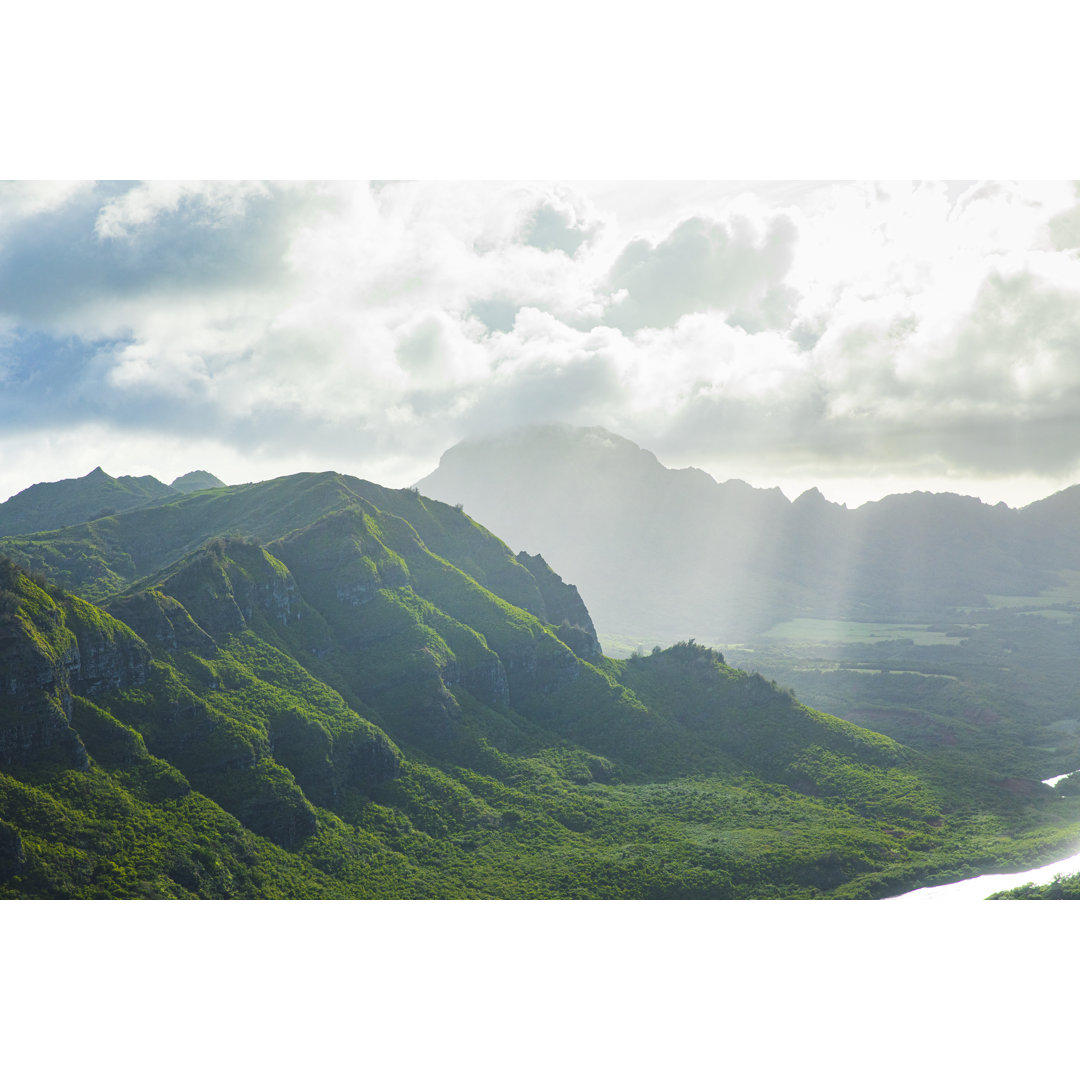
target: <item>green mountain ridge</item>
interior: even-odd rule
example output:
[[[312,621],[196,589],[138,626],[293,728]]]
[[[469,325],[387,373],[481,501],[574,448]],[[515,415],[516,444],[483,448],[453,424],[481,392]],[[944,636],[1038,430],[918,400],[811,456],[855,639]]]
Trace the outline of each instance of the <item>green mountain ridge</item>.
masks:
[[[0,897],[575,897],[644,898],[882,895],[978,867],[1005,865],[1057,850],[1080,835],[1067,801],[978,768],[944,768],[894,740],[815,711],[761,677],[730,668],[718,652],[687,642],[622,662],[603,656],[582,598],[539,556],[513,555],[503,542],[450,505],[333,472],[193,492],[56,530],[1,540],[0,595]]]
[[[222,481],[206,471],[194,471],[177,478],[168,486],[151,475],[111,477],[98,466],[84,477],[36,484],[14,495],[0,504],[0,536],[45,531],[112,514],[174,496],[178,492],[187,492],[224,486]]]

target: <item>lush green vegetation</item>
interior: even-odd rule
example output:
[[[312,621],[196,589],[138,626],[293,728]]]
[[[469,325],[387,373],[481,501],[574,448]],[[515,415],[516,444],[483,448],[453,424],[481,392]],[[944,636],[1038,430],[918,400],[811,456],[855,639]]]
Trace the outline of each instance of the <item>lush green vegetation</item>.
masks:
[[[690,641],[623,660],[600,656],[578,596],[538,560],[520,559],[459,511],[416,495],[325,473],[187,494],[97,521],[3,543],[31,572],[5,562],[0,574],[0,897],[572,897],[619,898],[870,897],[1053,856],[1080,837],[1080,797],[1012,786],[987,763],[943,759],[804,705],[779,685],[727,665],[719,653]]]
[[[1059,875],[1051,882],[1044,885],[1026,884],[1015,889],[994,894],[988,899],[1033,900],[1080,900],[1080,873],[1066,876]]]

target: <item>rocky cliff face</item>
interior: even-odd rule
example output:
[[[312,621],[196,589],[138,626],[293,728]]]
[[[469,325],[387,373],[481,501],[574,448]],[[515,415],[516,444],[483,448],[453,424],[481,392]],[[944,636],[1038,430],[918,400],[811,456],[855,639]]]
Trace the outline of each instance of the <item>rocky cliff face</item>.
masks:
[[[51,756],[81,769],[89,764],[84,746],[70,725],[73,695],[90,696],[143,684],[149,676],[150,654],[148,648],[130,629],[84,601],[68,596],[57,602],[46,591],[10,565],[5,569],[3,614],[0,618],[0,735],[0,763],[12,766]]]
[[[70,726],[72,702],[72,678],[79,670],[79,657],[74,635],[63,634],[58,626],[51,636],[63,643],[59,649],[44,640],[19,619],[0,628],[0,652],[3,656],[3,667],[0,673],[0,765],[11,767],[46,758],[54,758],[73,767],[85,768],[88,762],[84,746]]]
[[[64,602],[67,623],[76,637],[77,662],[74,672],[73,691],[81,696],[93,697],[99,694],[141,685],[146,682],[149,675],[151,656],[146,644],[127,626],[86,602],[74,597],[67,597]]]
[[[511,706],[530,695],[541,694],[552,694],[570,684],[580,676],[581,669],[577,657],[571,652],[550,639],[540,639],[529,642],[519,642],[499,654],[508,675]]]
[[[306,796],[315,804],[332,807],[336,806],[342,790],[350,787],[369,792],[373,786],[398,776],[400,772],[400,759],[389,740],[369,725],[358,723],[348,730],[332,733],[321,725],[295,711],[287,711],[272,719],[269,730],[271,750],[275,759],[290,770]]]

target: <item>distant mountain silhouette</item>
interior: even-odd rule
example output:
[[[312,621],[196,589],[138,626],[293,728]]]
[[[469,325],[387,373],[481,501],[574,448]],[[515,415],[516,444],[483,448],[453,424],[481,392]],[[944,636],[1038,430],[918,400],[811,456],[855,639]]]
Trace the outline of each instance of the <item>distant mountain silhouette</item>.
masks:
[[[692,634],[711,640],[735,640],[791,617],[890,619],[934,616],[956,606],[983,604],[987,594],[1030,594],[1057,582],[1059,570],[1080,567],[1080,489],[1073,488],[1020,511],[959,495],[920,492],[892,496],[851,510],[828,501],[814,488],[790,502],[779,489],[759,490],[739,480],[717,481],[699,469],[666,469],[651,452],[603,429],[545,425],[456,445],[444,454],[436,471],[417,483],[424,495],[464,505],[467,512],[515,547],[538,550],[582,591],[600,634],[671,640]]]

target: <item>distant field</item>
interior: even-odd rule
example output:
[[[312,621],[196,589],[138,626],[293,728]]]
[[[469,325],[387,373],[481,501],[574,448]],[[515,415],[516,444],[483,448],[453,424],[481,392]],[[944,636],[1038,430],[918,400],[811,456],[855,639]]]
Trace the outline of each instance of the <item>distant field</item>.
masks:
[[[906,668],[881,668],[853,667],[832,663],[817,663],[819,664],[792,665],[791,672],[840,673],[862,675],[911,675],[926,679],[935,679],[949,681],[959,681],[957,676],[949,674],[923,672],[918,670]]]
[[[928,624],[907,624],[804,618],[796,618],[776,625],[761,636],[768,640],[785,642],[826,643],[870,643],[881,641],[910,639],[917,645],[956,645],[963,639],[942,632],[930,630]]]
[[[799,617],[778,624],[759,635],[760,643],[795,645],[871,644],[887,641],[910,640],[916,646],[939,645],[957,646],[965,637],[930,629],[930,623],[893,623]],[[1061,622],[1072,622],[1080,613],[1080,572],[1066,571],[1068,582],[1036,596],[988,596],[988,607],[996,610],[1006,609],[1016,614],[1028,613]],[[605,655],[623,659],[635,653],[649,653],[655,644],[665,648],[675,642],[634,636],[601,634],[600,639]],[[741,652],[754,652],[749,638],[739,643],[708,640],[698,637],[698,644]],[[975,617],[987,608],[956,608],[954,618]],[[985,625],[974,620],[958,624],[965,632]]]
[[[880,641],[911,640],[916,645],[956,645],[963,639],[937,630],[929,630],[929,624],[867,622],[799,617],[780,623],[760,635],[762,641],[799,645],[876,643]],[[673,642],[650,640],[631,636],[601,635],[601,646],[606,655],[616,658],[625,658],[635,653],[649,653],[656,643],[665,648]],[[739,652],[754,652],[748,644],[710,641],[698,638],[698,643],[723,650],[727,648]]]

